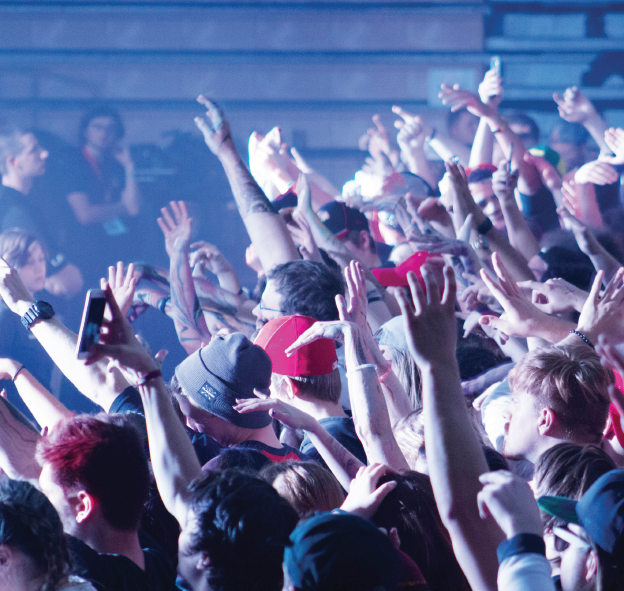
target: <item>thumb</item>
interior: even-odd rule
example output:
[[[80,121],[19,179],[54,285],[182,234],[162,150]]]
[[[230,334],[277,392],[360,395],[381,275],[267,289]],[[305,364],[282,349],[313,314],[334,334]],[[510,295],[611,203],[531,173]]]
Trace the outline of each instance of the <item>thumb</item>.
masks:
[[[506,334],[509,334],[509,323],[502,319],[492,315],[485,315],[479,318],[479,325],[485,325],[498,330]]]

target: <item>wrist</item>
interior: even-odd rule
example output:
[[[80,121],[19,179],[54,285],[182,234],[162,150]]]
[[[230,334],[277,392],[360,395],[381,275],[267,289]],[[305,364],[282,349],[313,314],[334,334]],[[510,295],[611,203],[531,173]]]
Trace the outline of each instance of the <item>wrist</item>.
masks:
[[[21,317],[24,316],[36,301],[33,297],[32,299],[24,299],[17,302],[14,307],[13,311]]]

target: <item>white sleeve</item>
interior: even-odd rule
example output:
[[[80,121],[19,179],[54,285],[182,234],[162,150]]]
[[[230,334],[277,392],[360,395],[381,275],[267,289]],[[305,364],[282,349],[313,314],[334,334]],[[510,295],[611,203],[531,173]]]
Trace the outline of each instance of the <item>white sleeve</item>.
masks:
[[[543,555],[534,553],[522,553],[510,557],[506,559],[500,564],[498,574],[498,587],[499,591],[555,591],[555,586],[551,576],[551,569],[549,561]]]

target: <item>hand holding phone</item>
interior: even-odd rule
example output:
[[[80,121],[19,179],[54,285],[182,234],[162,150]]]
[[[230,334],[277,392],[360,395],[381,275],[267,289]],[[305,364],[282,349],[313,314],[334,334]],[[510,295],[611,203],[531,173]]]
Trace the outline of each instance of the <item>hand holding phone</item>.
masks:
[[[88,355],[91,345],[99,342],[104,313],[106,306],[106,300],[104,294],[101,290],[91,289],[87,293],[76,349],[76,355],[78,359],[86,359]]]

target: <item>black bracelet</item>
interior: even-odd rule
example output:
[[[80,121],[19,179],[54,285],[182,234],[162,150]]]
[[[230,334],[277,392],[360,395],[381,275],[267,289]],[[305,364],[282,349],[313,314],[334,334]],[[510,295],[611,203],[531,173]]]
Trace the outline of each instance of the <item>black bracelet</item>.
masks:
[[[480,235],[484,235],[488,233],[492,228],[493,224],[490,218],[486,218],[476,229],[476,230]]]
[[[593,349],[595,349],[594,345],[591,342],[587,337],[578,331],[576,330],[570,330],[570,334],[574,334],[580,338],[589,346]]]
[[[150,372],[141,376],[137,382],[136,385],[137,388],[145,385],[150,381],[162,377],[162,372],[158,369]]]
[[[25,366],[22,364],[15,373],[12,379],[13,382],[15,382],[15,380],[20,372],[24,369],[25,369]]]
[[[429,137],[425,138],[426,141],[429,142],[435,137],[436,133],[436,128],[432,128],[432,131]]]

